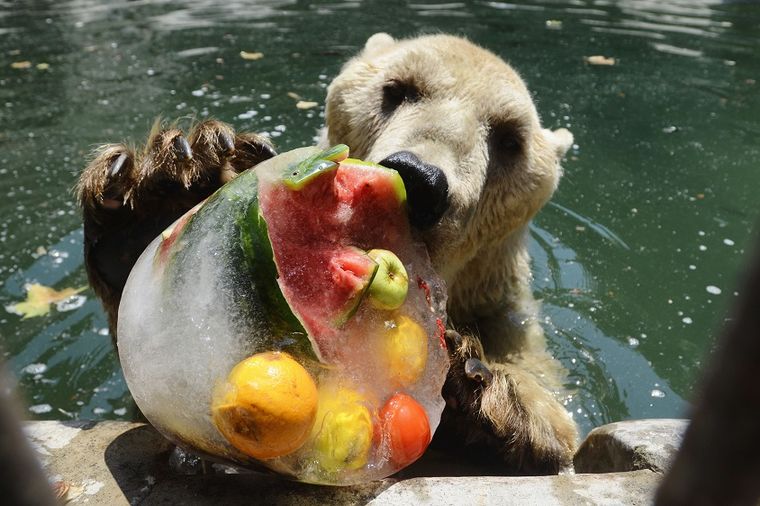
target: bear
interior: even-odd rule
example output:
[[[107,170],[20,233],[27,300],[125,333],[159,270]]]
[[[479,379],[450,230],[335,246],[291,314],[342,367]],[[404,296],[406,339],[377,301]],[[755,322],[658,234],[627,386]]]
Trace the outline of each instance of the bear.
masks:
[[[562,367],[549,353],[539,320],[539,306],[532,296],[527,236],[529,222],[556,190],[562,171],[560,162],[574,140],[569,130],[544,130],[526,85],[515,70],[497,55],[461,37],[439,34],[397,40],[381,32],[370,37],[361,52],[349,60],[328,87],[321,145],[348,144],[353,156],[398,170],[407,187],[410,221],[427,246],[433,265],[447,283],[450,330],[446,331],[451,367],[442,392],[447,404],[432,445],[499,467],[502,471],[526,474],[556,473],[569,466],[579,437],[575,423],[552,392],[561,389]],[[118,347],[117,320],[119,299],[131,267],[148,242],[171,223],[229,179],[277,153],[267,138],[253,133],[237,133],[223,122],[208,120],[195,125],[187,136],[175,125],[155,124],[141,153],[119,143],[100,147],[80,177],[77,192],[83,215],[85,234],[85,264],[91,284],[105,306],[113,339]]]

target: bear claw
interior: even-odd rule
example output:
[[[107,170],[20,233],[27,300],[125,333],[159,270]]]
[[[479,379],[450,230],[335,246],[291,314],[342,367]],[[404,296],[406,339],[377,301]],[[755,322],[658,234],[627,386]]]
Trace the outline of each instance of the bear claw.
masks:
[[[128,159],[128,153],[121,153],[111,164],[108,171],[108,177],[113,178],[117,176],[121,171],[125,164]]]
[[[182,135],[177,135],[172,141],[172,145],[175,153],[177,157],[180,161],[188,161],[192,159],[193,155],[191,147],[187,139]]]
[[[123,287],[132,266],[148,243],[175,220],[238,173],[276,155],[265,137],[249,132],[237,133],[229,126],[214,119],[194,124],[187,135],[175,125],[165,129],[157,122],[141,150],[135,153],[124,144],[107,144],[96,150],[93,158],[80,176],[77,188],[78,201],[83,211],[85,242],[85,264],[91,285],[102,300],[108,316],[112,338],[116,339],[118,307]]]
[[[462,343],[462,339],[461,335],[457,332],[451,329],[447,329],[445,332],[445,339],[447,346],[448,350],[457,350],[461,347]]]
[[[235,147],[234,140],[231,136],[224,132],[219,132],[218,137],[218,141],[220,145],[224,148],[224,153],[228,156],[232,155],[235,151]]]
[[[493,374],[489,368],[485,366],[485,364],[476,358],[470,358],[465,361],[464,368],[465,375],[470,379],[475,381],[484,387],[487,387],[491,382],[493,378]]]
[[[260,144],[260,152],[263,156],[267,158],[271,158],[278,155],[276,154],[278,154],[275,149],[271,146],[267,144]]]

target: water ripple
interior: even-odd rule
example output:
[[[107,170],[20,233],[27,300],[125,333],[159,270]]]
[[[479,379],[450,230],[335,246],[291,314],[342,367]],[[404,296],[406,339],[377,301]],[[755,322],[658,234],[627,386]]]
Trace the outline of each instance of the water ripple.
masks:
[[[682,56],[701,58],[704,54],[704,52],[700,50],[696,50],[680,47],[674,46],[669,44],[661,43],[652,43],[652,47],[661,52],[666,53]]]
[[[466,8],[467,4],[456,2],[458,3],[421,4],[411,3],[407,4],[410,8],[421,11],[430,10],[446,10],[448,11],[453,10],[462,9]]]
[[[502,2],[497,2],[485,2],[483,5],[496,9],[503,10],[513,10],[520,11],[518,10],[531,11],[543,11],[547,9],[543,6],[537,5],[531,5],[517,4]]]
[[[667,38],[664,34],[652,32],[628,29],[602,26],[592,26],[592,31],[600,33],[605,33],[617,35],[650,38],[660,40]]]
[[[621,247],[628,250],[629,246],[616,234],[607,227],[564,206],[554,201],[549,203],[549,205],[560,210],[580,223],[586,226],[600,236]]]

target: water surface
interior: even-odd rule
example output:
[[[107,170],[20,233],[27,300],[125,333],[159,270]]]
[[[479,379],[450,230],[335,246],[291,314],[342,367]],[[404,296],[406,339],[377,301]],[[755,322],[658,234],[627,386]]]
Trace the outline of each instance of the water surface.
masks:
[[[130,419],[132,405],[110,344],[105,317],[91,290],[42,317],[25,319],[1,309],[25,298],[24,284],[35,282],[60,289],[86,285],[81,249],[81,221],[71,191],[90,151],[99,143],[143,138],[155,117],[215,117],[242,128],[268,133],[282,151],[311,143],[322,121],[322,108],[298,110],[290,93],[322,104],[327,84],[373,32],[386,31],[398,37],[440,31],[464,35],[509,60],[528,82],[546,127],[568,127],[576,137],[559,191],[530,229],[537,297],[543,300],[545,327],[551,347],[569,371],[568,383],[575,390],[567,405],[585,431],[599,424],[627,418],[682,416],[704,358],[735,297],[742,262],[758,215],[760,111],[760,6],[753,2],[605,0],[506,2],[376,2],[230,1],[121,1],[68,0],[0,4],[0,334],[6,357],[18,378],[32,418]],[[615,65],[591,65],[585,58],[597,55],[615,58]],[[259,61],[240,58],[241,50],[264,53]]]

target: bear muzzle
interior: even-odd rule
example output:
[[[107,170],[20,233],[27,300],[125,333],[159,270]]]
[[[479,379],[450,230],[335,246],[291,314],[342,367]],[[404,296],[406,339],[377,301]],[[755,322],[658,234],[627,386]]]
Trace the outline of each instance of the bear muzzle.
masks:
[[[420,230],[427,230],[434,226],[442,217],[449,206],[449,187],[447,179],[443,171],[434,165],[423,162],[414,154],[408,151],[400,151],[390,155],[379,162],[381,165],[398,171],[406,187],[410,221],[413,226]]]

